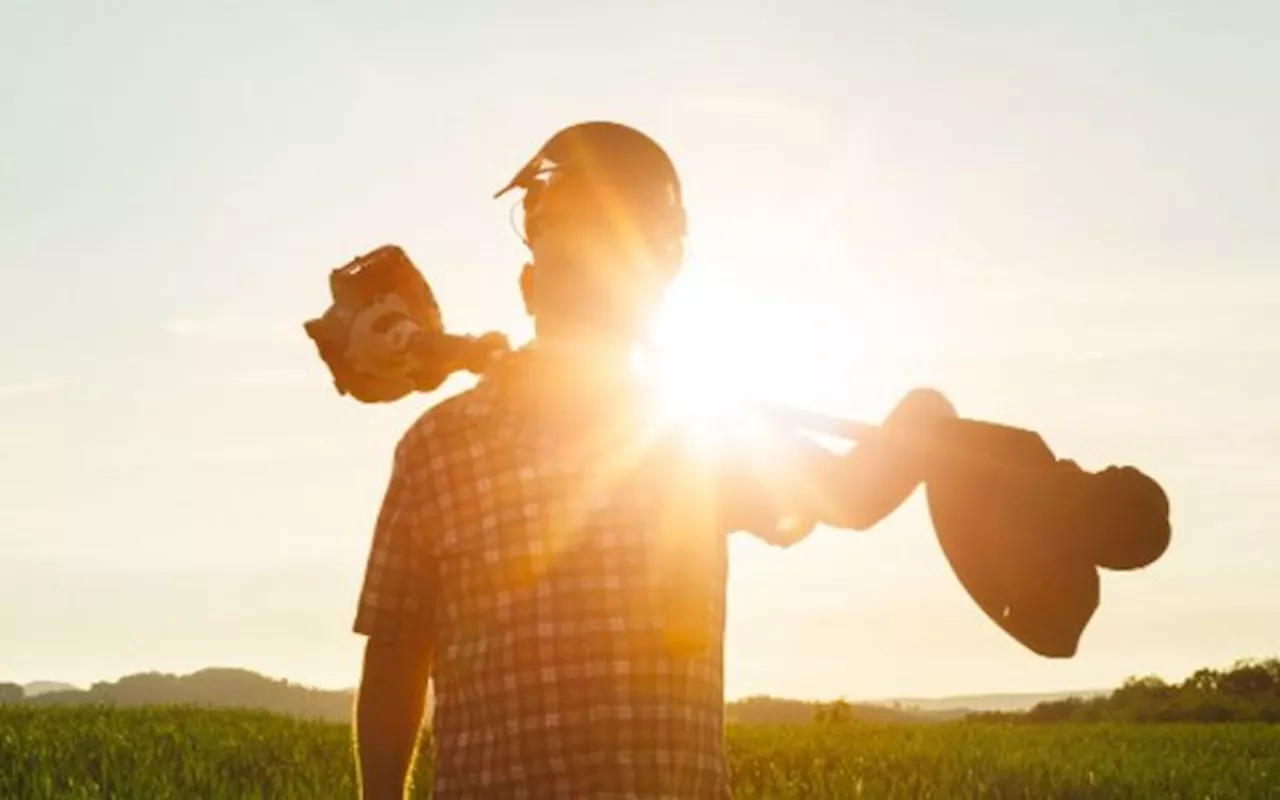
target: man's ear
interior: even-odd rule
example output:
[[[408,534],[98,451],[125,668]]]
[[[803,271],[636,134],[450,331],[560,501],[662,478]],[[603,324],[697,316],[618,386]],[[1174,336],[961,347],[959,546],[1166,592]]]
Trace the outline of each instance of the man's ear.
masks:
[[[536,317],[536,307],[534,290],[535,274],[534,264],[530,263],[526,263],[523,267],[519,279],[521,294],[526,312],[530,317]]]

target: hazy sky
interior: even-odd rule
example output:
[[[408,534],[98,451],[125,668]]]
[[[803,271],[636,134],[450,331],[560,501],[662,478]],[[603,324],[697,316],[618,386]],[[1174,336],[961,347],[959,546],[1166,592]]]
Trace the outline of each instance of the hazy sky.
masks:
[[[394,439],[434,397],[374,409],[337,396],[300,323],[328,305],[327,270],[385,241],[401,243],[433,280],[452,328],[527,333],[515,284],[523,253],[494,190],[557,128],[587,118],[611,118],[643,127],[669,148],[685,178],[693,231],[685,310],[716,298],[707,339],[737,343],[726,364],[755,363],[753,394],[873,419],[913,384],[938,385],[968,414],[1038,427],[1057,451],[1091,468],[1132,462],[1163,481],[1172,497],[1176,538],[1165,559],[1140,574],[1104,573],[1103,603],[1072,662],[1041,660],[994,628],[960,590],[936,547],[919,494],[887,523],[864,535],[825,531],[788,552],[735,543],[727,691],[853,697],[1109,685],[1139,672],[1181,678],[1199,666],[1280,652],[1280,402],[1280,102],[1280,5],[1263,2],[606,3],[56,2],[0,4],[0,444],[0,680],[62,679],[85,684],[135,671],[237,665],[328,687],[356,682],[360,642],[348,627]]]

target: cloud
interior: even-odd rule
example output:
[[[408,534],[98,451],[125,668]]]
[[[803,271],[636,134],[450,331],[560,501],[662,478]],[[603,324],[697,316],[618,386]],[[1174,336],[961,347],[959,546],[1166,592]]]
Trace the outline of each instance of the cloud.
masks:
[[[296,344],[305,340],[306,335],[299,322],[267,318],[261,318],[233,315],[218,315],[201,318],[185,317],[172,320],[165,325],[165,330],[175,336],[206,341],[247,344]]]
[[[67,386],[69,382],[64,378],[52,376],[41,376],[29,379],[10,383],[0,384],[0,397],[44,394],[59,390]]]

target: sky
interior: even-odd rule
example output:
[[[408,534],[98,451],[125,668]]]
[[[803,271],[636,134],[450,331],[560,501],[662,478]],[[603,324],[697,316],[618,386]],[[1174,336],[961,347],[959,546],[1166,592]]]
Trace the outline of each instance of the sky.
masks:
[[[998,630],[963,593],[935,545],[921,494],[870,532],[823,530],[787,551],[736,537],[732,550],[726,693],[865,698],[1109,686],[1138,673],[1181,679],[1199,667],[1280,653],[1280,540],[1273,523],[1280,479],[1280,110],[1280,5],[1260,2],[699,2],[605,3],[66,2],[0,3],[0,547],[0,680],[108,681],[132,672],[236,665],[326,688],[356,684],[361,641],[349,632],[362,570],[395,439],[440,394],[372,408],[337,395],[300,324],[328,306],[327,271],[385,241],[401,244],[432,281],[451,329],[529,335],[515,282],[525,254],[510,225],[511,203],[491,196],[554,130],[584,119],[612,119],[641,127],[668,148],[683,176],[690,217],[689,265],[671,295],[669,335],[688,338],[746,395],[873,421],[914,385],[941,388],[965,415],[1036,428],[1058,454],[1091,469],[1133,463],[1162,482],[1172,499],[1174,538],[1166,557],[1142,572],[1103,574],[1103,601],[1071,661],[1040,659]]]

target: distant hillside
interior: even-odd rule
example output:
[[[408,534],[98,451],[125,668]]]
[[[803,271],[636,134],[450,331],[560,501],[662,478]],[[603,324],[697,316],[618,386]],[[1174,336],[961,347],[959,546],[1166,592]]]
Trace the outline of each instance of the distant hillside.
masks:
[[[23,687],[28,703],[40,705],[67,705],[101,703],[121,705],[191,704],[215,707],[246,707],[263,709],[296,716],[349,721],[355,692],[348,690],[318,690],[284,680],[269,678],[247,669],[211,668],[181,676],[154,672],[127,676],[117,681],[94,683],[87,691],[68,684],[49,681],[34,682]],[[1017,712],[1030,710],[1039,704],[1105,696],[1107,691],[1028,694],[998,694],[931,698],[907,698],[847,703],[847,713],[858,720],[893,723],[933,722],[959,718],[973,712]],[[756,695],[727,703],[726,718],[739,724],[801,724],[810,722],[832,704]]]
[[[353,696],[352,692],[319,690],[282,680],[271,679],[249,670],[222,668],[209,668],[185,676],[157,673],[145,673],[127,676],[117,681],[95,683],[87,690],[73,689],[47,692],[27,699],[27,703],[35,705],[60,705],[105,704],[127,706],[152,705],[192,705],[214,707],[254,708],[301,717],[345,721],[350,718]]]
[[[805,724],[813,722],[833,707],[843,703],[845,712],[850,719],[883,723],[914,723],[936,721],[960,715],[943,712],[921,711],[878,704],[840,701],[828,702],[805,701],[765,696],[756,696],[730,702],[726,705],[726,717],[729,722],[741,724]]]
[[[62,705],[105,704],[128,706],[151,705],[186,705],[253,708],[297,716],[346,722],[350,719],[354,698],[353,690],[319,690],[283,680],[269,678],[247,669],[210,668],[187,675],[177,675],[152,672],[127,676],[116,681],[96,683],[86,690],[45,681],[37,685],[42,691],[28,695],[25,702],[35,705]],[[728,703],[726,713],[730,721],[745,724],[800,724],[812,722],[821,711],[833,704],[768,697],[752,697]],[[896,708],[887,704],[849,703],[845,712],[857,719],[881,722],[919,722],[953,718],[959,715],[945,710]]]
[[[51,681],[37,681],[23,685],[23,689],[26,697],[29,698],[53,692],[62,691],[72,691],[79,690],[79,687],[66,683]]]
[[[726,719],[737,724],[796,724],[856,720],[885,723],[926,723],[969,718],[1006,722],[1119,721],[1229,721],[1280,722],[1280,659],[1240,660],[1226,670],[1200,669],[1180,684],[1169,684],[1154,676],[1128,679],[1116,690],[1083,690],[1071,692],[1000,694],[890,700],[815,702],[765,696],[750,697],[726,703]],[[183,676],[153,672],[127,676],[117,681],[96,683],[86,690],[48,681],[24,685],[0,683],[0,704],[59,705],[106,704],[129,706],[150,705],[183,705],[258,709],[299,717],[349,722],[353,707],[353,690],[321,690],[235,668],[210,668]]]
[[[1069,700],[1087,700],[1108,695],[1110,690],[1084,690],[1072,692],[1047,693],[997,694],[927,698],[894,698],[882,700],[847,701],[847,711],[853,718],[877,722],[934,722],[962,718],[973,713],[1009,713],[1027,711],[1041,704]],[[803,701],[767,696],[755,696],[727,703],[727,716],[731,721],[749,724],[774,723],[790,724],[814,721],[817,711],[833,706],[830,702]]]
[[[1111,689],[1084,690],[1050,693],[1026,693],[992,694],[927,698],[898,698],[875,702],[881,704],[928,712],[973,711],[1007,712],[1028,710],[1042,703],[1062,701],[1072,699],[1090,699],[1110,694]]]

